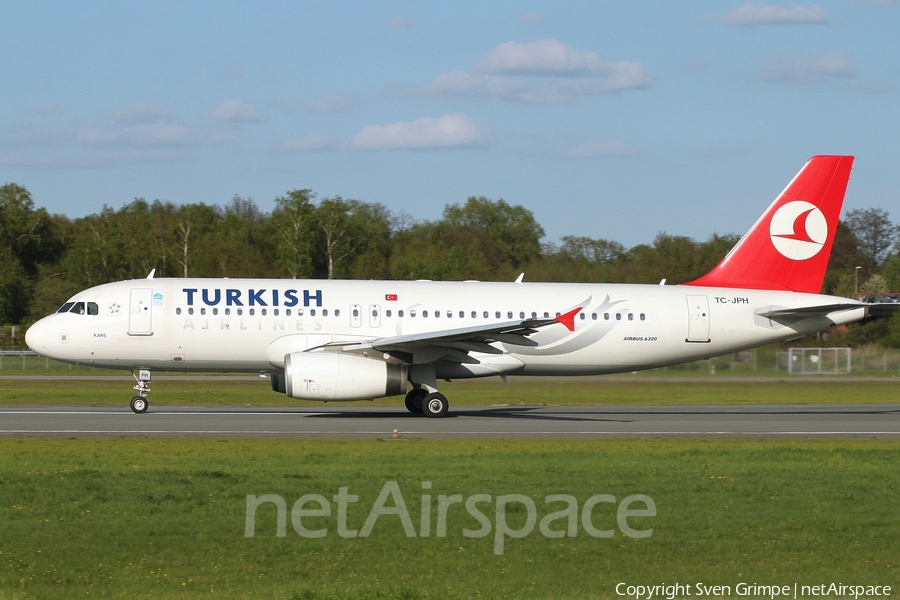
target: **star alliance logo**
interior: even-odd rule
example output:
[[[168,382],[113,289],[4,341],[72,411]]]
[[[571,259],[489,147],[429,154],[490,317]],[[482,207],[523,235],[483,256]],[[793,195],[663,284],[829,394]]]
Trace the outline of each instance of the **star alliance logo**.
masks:
[[[120,308],[120,304],[119,304],[115,302],[111,304],[110,303],[108,310],[109,310],[109,314],[119,314]]]

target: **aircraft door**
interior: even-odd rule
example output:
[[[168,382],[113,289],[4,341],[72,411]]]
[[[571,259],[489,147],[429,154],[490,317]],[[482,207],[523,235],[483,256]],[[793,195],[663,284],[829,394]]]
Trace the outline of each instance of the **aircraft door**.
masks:
[[[128,331],[129,335],[152,335],[152,289],[148,288],[133,288],[130,292],[129,314]]]
[[[369,306],[369,327],[376,328],[380,327],[381,320],[380,313],[381,313],[379,305],[373,305],[375,304]]]
[[[353,304],[350,306],[350,310],[351,322],[350,320],[351,327],[357,328],[361,326],[362,316],[362,310],[361,305],[357,304]]]
[[[687,299],[689,316],[687,342],[702,343],[706,343],[710,342],[710,326],[708,297],[704,295],[688,295]]]

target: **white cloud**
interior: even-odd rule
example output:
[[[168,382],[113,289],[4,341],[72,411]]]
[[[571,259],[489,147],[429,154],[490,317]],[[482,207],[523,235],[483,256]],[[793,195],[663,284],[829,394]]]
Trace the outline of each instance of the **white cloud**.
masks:
[[[301,152],[310,151],[333,150],[337,149],[337,144],[329,137],[319,132],[315,132],[300,138],[291,138],[283,140],[276,144],[276,149],[281,152]]]
[[[399,17],[391,20],[388,24],[389,27],[403,29],[414,28],[415,24],[411,20],[404,18],[399,18]]]
[[[424,94],[461,99],[497,99],[510,102],[537,103],[563,103],[579,96],[591,96],[647,87],[651,80],[642,63],[626,61],[605,62],[594,52],[576,50],[555,39],[544,39],[528,43],[506,42],[493,49],[469,69],[442,73],[420,89]]]
[[[683,67],[685,71],[694,73],[706,70],[710,67],[710,63],[705,61],[696,60],[694,61],[690,61],[684,64]]]
[[[754,2],[748,2],[732,9],[727,15],[709,17],[707,20],[735,26],[775,25],[794,24],[827,24],[828,20],[824,10],[817,6],[810,6],[798,5],[788,8]]]
[[[637,154],[637,149],[628,145],[617,142],[608,142],[586,141],[579,144],[570,151],[566,153],[566,156],[576,158],[608,158],[630,156]]]
[[[250,123],[264,121],[263,117],[253,104],[244,102],[237,98],[226,100],[214,107],[206,113],[206,117],[215,121],[237,124],[238,123]]]
[[[538,13],[530,11],[527,11],[520,14],[520,18],[521,20],[533,23],[544,23],[544,17]]]
[[[464,148],[483,147],[489,144],[489,129],[466,115],[457,113],[435,118],[422,118],[411,121],[401,121],[385,125],[372,125],[364,127],[349,142],[349,148],[362,150]]]
[[[838,78],[855,78],[857,74],[855,65],[847,56],[841,53],[831,53],[816,57],[799,57],[781,54],[773,54],[763,59],[763,68],[757,73],[760,80],[778,83],[810,84],[826,82]]]
[[[64,109],[64,106],[61,101],[57,100],[37,107],[33,110],[39,115],[44,116],[54,116],[63,113]]]
[[[483,58],[475,64],[474,70],[494,74],[511,74],[545,76],[581,76],[593,74],[603,74],[609,71],[611,63],[603,63],[595,52],[576,50],[555,39],[543,39],[528,43],[505,42],[493,49]]]
[[[123,109],[111,110],[102,111],[102,115],[107,119],[117,124],[123,125],[140,124],[148,124],[163,121],[167,121],[171,120],[176,116],[172,109],[151,103],[139,102],[135,102]]]
[[[154,104],[136,102],[123,109],[101,111],[103,118],[101,123],[82,127],[77,130],[77,141],[89,146],[114,146],[120,149],[139,149],[180,146],[187,141],[188,133],[186,128],[176,123],[173,110]]]
[[[301,106],[307,111],[313,113],[331,113],[336,112],[345,113],[350,111],[355,106],[355,99],[351,96],[335,94],[325,94],[315,100],[301,101]]]
[[[41,167],[90,168],[101,168],[130,163],[152,163],[175,162],[185,159],[182,150],[168,149],[117,149],[110,151],[101,151],[81,152],[69,154],[33,155],[17,154],[13,153],[5,154],[0,154],[0,165],[22,167]]]
[[[186,138],[186,130],[182,127],[172,123],[158,121],[153,123],[142,123],[130,125],[119,125],[84,127],[78,130],[77,135],[79,141],[92,146],[101,145],[114,145],[140,147],[157,146],[173,146],[182,144]]]

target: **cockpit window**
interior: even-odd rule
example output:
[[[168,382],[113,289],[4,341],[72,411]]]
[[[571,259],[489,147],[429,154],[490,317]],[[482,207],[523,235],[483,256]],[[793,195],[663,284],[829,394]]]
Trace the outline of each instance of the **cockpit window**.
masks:
[[[69,311],[75,303],[73,302],[67,302],[59,309],[58,309],[57,313],[64,313],[69,312]]]
[[[69,312],[83,315],[85,312],[85,302],[75,302]]]
[[[87,314],[90,315],[98,315],[99,311],[98,304],[94,302],[88,302],[87,305]]]

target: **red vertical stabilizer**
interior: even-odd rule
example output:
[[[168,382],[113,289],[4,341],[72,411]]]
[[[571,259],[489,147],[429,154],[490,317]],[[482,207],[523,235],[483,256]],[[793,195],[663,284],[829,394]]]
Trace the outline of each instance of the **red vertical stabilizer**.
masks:
[[[811,158],[785,189],[731,251],[711,272],[685,285],[715,287],[778,290],[817,293],[821,290],[854,158],[850,156],[816,156]]]

